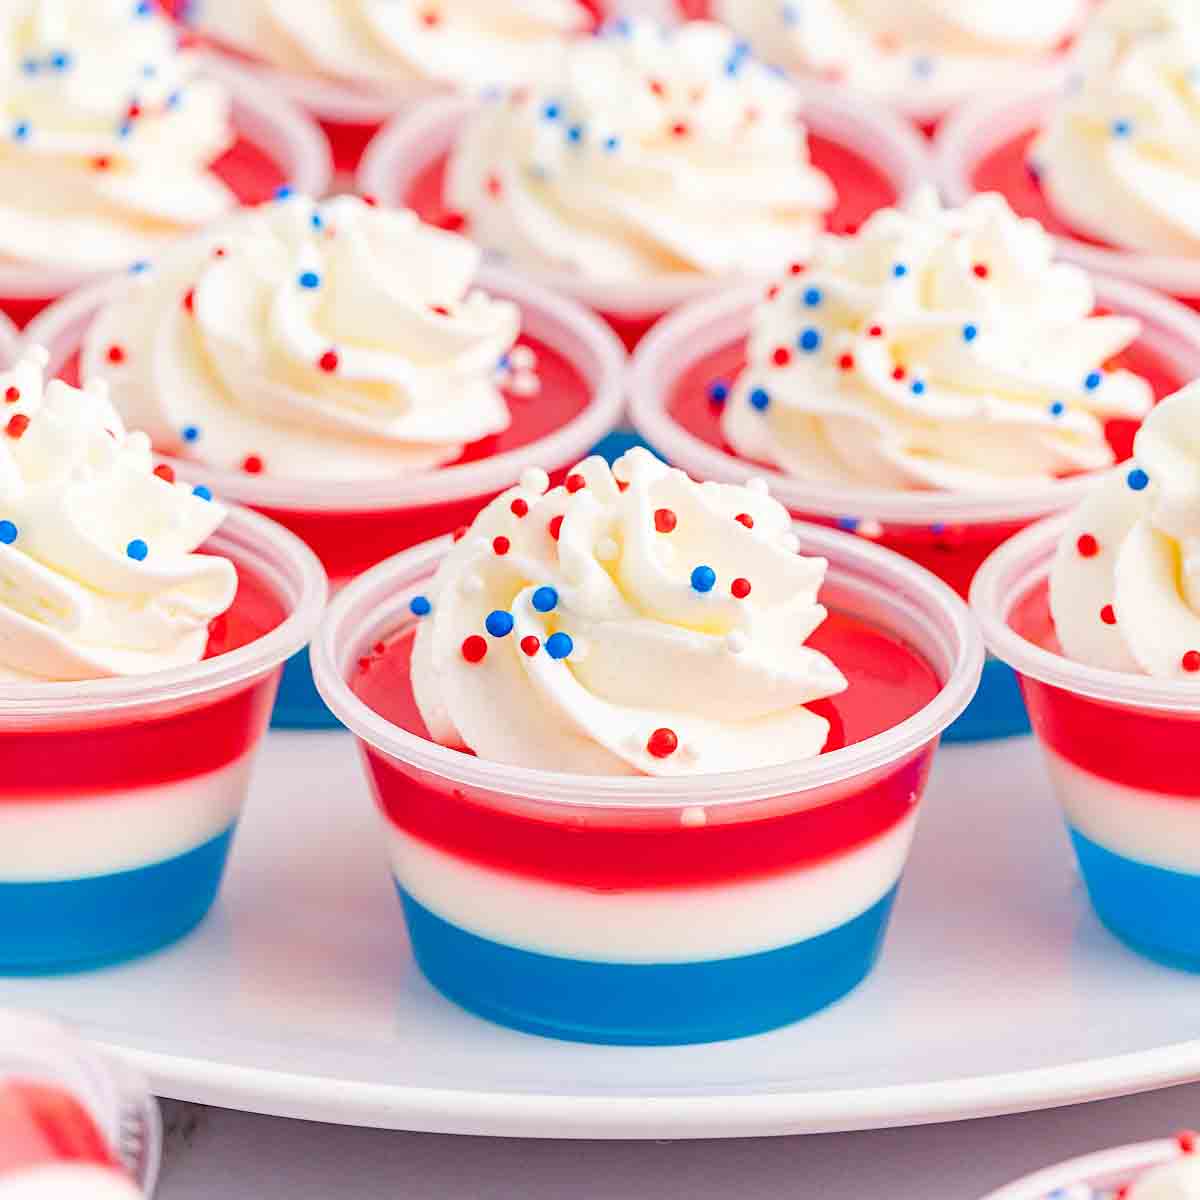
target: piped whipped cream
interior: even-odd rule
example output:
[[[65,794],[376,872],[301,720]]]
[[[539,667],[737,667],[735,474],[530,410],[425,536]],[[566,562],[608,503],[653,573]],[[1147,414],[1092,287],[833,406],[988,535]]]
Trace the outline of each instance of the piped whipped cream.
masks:
[[[77,1163],[61,1163],[24,1169],[0,1178],[0,1200],[140,1200],[145,1194],[123,1174],[113,1169]]]
[[[412,681],[420,710],[433,739],[495,761],[535,768],[591,774],[669,776],[748,769],[816,756],[826,744],[830,725],[804,705],[844,691],[847,682],[828,657],[803,645],[827,614],[817,599],[828,566],[824,559],[799,557],[788,513],[761,488],[698,484],[638,447],[609,467],[599,456],[587,459],[551,490],[545,472],[533,470],[484,509],[442,562],[428,594],[411,605],[422,618],[413,652]]]
[[[1133,459],[1102,481],[1073,514],[1058,549],[1050,577],[1050,603],[1060,644],[1067,657],[1092,666],[1159,677],[1200,680],[1200,385],[1193,385],[1161,402],[1147,418],[1136,436]]]
[[[174,481],[169,468],[154,468],[148,436],[127,431],[100,383],[79,391],[58,380],[43,384],[46,352],[35,348],[0,379],[0,682],[74,681],[151,672],[196,663],[205,655],[209,623],[232,605],[237,586],[236,570],[230,560],[194,552],[219,527],[226,511],[203,492]]]
[[[154,254],[171,241],[224,215],[237,205],[236,198],[207,167],[234,142],[228,95],[214,81],[198,78],[195,57],[178,51],[174,29],[152,0],[12,0],[0,14],[0,40],[7,57],[1,94],[5,133],[0,138],[0,261],[96,271],[116,269]]]
[[[1150,1170],[1135,1181],[1126,1194],[1126,1200],[1200,1200],[1200,1158],[1193,1154],[1186,1154],[1175,1161]]]
[[[576,271],[591,280],[632,281],[670,273],[714,275],[769,270],[781,255],[805,256],[836,198],[831,182],[810,160],[799,95],[790,83],[752,57],[726,28],[695,21],[670,31],[648,21],[620,22],[605,36],[577,41],[563,51],[552,74],[536,85],[482,105],[462,133],[450,157],[445,184],[446,202],[469,218],[473,238],[520,265]]]
[[[1013,86],[1025,80],[1071,36],[1084,16],[1085,0],[793,0],[714,0],[713,14],[749,40],[757,52],[785,69],[850,85],[904,104],[931,116],[977,90],[983,80],[990,86]]]
[[[745,368],[731,393],[722,420],[725,437],[737,453],[806,480],[878,488],[971,491],[1035,487],[1062,475],[1107,467],[1115,460],[1104,433],[1108,418],[1142,418],[1154,402],[1151,388],[1140,376],[1107,364],[1138,337],[1139,322],[1123,316],[1094,316],[1095,294],[1084,271],[1052,260],[1053,242],[1037,222],[1017,218],[1000,195],[978,195],[960,209],[942,209],[931,189],[919,193],[905,210],[879,210],[854,237],[822,237],[807,267],[799,262],[753,313]]]
[[[591,31],[595,16],[578,0],[227,0],[204,0],[192,22],[201,30],[254,57],[295,74],[336,79],[355,87],[392,91],[442,85],[472,93],[490,85],[508,86],[537,76],[561,51],[561,39]]]
[[[108,382],[114,404],[129,423],[147,431],[157,449],[226,469],[308,480],[385,478],[457,459],[467,444],[507,429],[511,417],[497,375],[520,331],[519,309],[471,287],[481,255],[467,240],[422,224],[412,212],[384,210],[347,195],[321,205],[297,194],[249,211],[164,255],[152,269],[131,278],[92,322],[83,350],[83,378]]]
[[[1046,126],[1032,147],[1030,161],[1054,210],[1080,232],[1127,249],[1166,255],[1200,256],[1200,174],[1195,170],[1200,139],[1200,7],[1191,0],[1107,0],[1091,19],[1081,40],[1064,90]]]

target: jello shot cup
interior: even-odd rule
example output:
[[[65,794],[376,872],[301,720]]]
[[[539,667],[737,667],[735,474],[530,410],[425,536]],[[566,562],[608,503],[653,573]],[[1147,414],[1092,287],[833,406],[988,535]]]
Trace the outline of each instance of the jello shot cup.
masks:
[[[220,83],[232,100],[231,118],[237,135],[234,144],[210,166],[210,171],[228,187],[243,205],[263,203],[282,189],[290,188],[319,196],[327,190],[333,173],[330,155],[319,127],[285,98],[250,75],[214,55],[202,55],[202,76]],[[9,262],[0,264],[0,310],[22,328],[55,300],[114,272],[90,272],[78,269]]]
[[[768,479],[772,493],[797,518],[839,528],[892,549],[932,571],[965,598],[977,569],[994,549],[1031,522],[1077,504],[1090,486],[1090,476],[1079,476],[1016,492],[963,492],[883,490],[838,486],[791,476],[736,455],[724,437],[721,420],[725,398],[745,365],[747,333],[762,290],[746,288],[687,307],[661,323],[637,349],[631,373],[631,415],[638,433],[673,463],[698,478],[737,483],[759,476]],[[1115,363],[1147,379],[1159,400],[1200,374],[1200,322],[1188,308],[1130,283],[1094,278],[1097,304],[1114,313],[1135,317],[1143,324],[1139,339]],[[989,658],[977,697],[947,735],[949,740],[972,741],[1028,732],[1028,722],[1014,676],[1005,664]],[[1136,426],[1130,421],[1110,421],[1105,432],[1119,460],[1128,457]]]
[[[155,673],[74,682],[0,683],[0,955],[0,974],[47,974],[95,967],[145,954],[179,939],[205,917],[214,901],[252,774],[255,755],[268,724],[282,665],[311,639],[326,598],[326,580],[317,559],[296,536],[256,514],[235,509],[201,551],[223,556],[236,566],[239,586],[232,607],[211,625],[206,657],[198,663]]]
[[[856,227],[875,209],[897,203],[929,178],[931,167],[921,138],[903,121],[885,110],[821,85],[803,85],[803,115],[813,164],[830,178],[837,193],[837,205],[827,216],[827,228],[840,233]],[[428,222],[471,232],[447,203],[444,188],[448,157],[477,104],[487,102],[447,96],[431,100],[389,122],[367,149],[357,176],[359,190],[388,204],[412,208]],[[580,302],[603,316],[631,350],[663,314],[701,296],[725,294],[739,280],[682,271],[662,274],[633,283],[586,278],[575,272],[531,267],[512,262],[510,268]]]
[[[465,1009],[511,1028],[566,1039],[609,1044],[677,1044],[712,1041],[759,1033],[806,1017],[845,995],[865,978],[879,954],[940,735],[967,704],[978,682],[983,648],[963,603],[940,581],[897,556],[839,532],[798,525],[799,553],[829,559],[822,597],[831,617],[810,642],[837,662],[850,681],[844,709],[827,709],[837,747],[805,761],[735,772],[671,777],[585,775],[504,765],[434,743],[419,718],[409,671],[414,626],[429,604],[424,595],[450,541],[441,538],[400,554],[361,576],[335,599],[313,647],[315,678],[329,705],[360,740],[415,958],[432,986]],[[878,692],[858,675],[858,666],[888,660],[891,684]]]
[[[579,305],[506,272],[486,268],[478,275],[477,286],[494,297],[510,300],[521,309],[522,333],[514,355],[527,354],[540,382],[536,395],[509,395],[511,423],[505,432],[469,446],[458,463],[401,477],[369,480],[307,481],[209,468],[192,460],[163,457],[184,479],[209,488],[216,497],[258,510],[294,532],[319,556],[334,590],[391,554],[467,524],[485,502],[514,483],[524,468],[543,465],[557,478],[615,427],[623,410],[626,355],[608,327]],[[79,352],[89,324],[120,281],[87,288],[53,306],[28,329],[27,340],[50,350],[49,371],[73,382],[77,378]],[[275,725],[293,728],[331,728],[337,725],[313,687],[307,652],[287,663],[275,713]]]
[[[162,1149],[159,1109],[142,1079],[127,1066],[104,1056],[50,1020],[23,1013],[0,1011],[0,1196],[7,1200],[128,1200],[153,1194]]]
[[[1200,930],[1195,919],[1200,898],[1200,778],[1196,770],[1196,747],[1200,732],[1200,685],[1186,678],[1163,679],[1091,667],[1062,656],[1049,609],[1048,573],[1067,522],[1059,517],[1036,525],[1004,544],[983,564],[972,585],[971,604],[992,653],[1016,671],[1093,907],[1102,922],[1127,945],[1154,960],[1200,972]]]

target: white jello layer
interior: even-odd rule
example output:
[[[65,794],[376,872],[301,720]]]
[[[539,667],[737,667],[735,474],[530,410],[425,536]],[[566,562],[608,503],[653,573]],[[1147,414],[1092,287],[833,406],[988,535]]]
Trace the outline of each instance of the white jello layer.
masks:
[[[71,1164],[55,1164],[24,1169],[10,1175],[0,1176],[0,1200],[140,1200],[143,1194],[135,1184],[113,1170],[91,1165]]]
[[[1182,872],[1200,874],[1200,771],[1197,776],[1196,797],[1192,799],[1125,786],[1091,774],[1044,747],[1050,777],[1071,826],[1088,839],[1116,854],[1151,865]]]
[[[42,796],[25,801],[6,799],[0,806],[0,883],[24,883],[68,880],[136,869],[186,853],[224,832],[236,820],[246,795],[253,758],[252,752],[223,768],[178,783],[107,793],[94,797],[47,802]]]
[[[916,822],[915,811],[888,832],[857,849],[831,860],[766,879],[706,886],[606,893],[524,877],[468,862],[390,827],[390,844],[394,874],[413,899],[443,919],[480,937],[535,952],[594,961],[660,963],[701,961],[763,952],[815,937],[856,918],[879,901],[897,883],[907,857]]]

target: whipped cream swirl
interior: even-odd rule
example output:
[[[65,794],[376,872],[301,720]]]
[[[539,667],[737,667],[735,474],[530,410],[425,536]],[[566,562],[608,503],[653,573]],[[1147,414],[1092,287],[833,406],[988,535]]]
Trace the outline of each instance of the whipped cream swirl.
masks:
[[[1125,1194],[1128,1200],[1200,1200],[1200,1156],[1188,1154],[1175,1161],[1155,1168],[1142,1175]]]
[[[817,598],[827,569],[825,559],[799,557],[787,512],[761,488],[697,484],[638,447],[611,468],[599,457],[588,458],[551,491],[545,473],[535,470],[485,508],[442,563],[428,596],[413,611],[431,609],[416,634],[411,678],[422,715],[434,739],[493,760],[535,768],[593,774],[679,775],[755,768],[817,755],[826,744],[829,722],[803,706],[845,690],[846,680],[829,659],[803,644],[827,615]]]
[[[1190,678],[1200,683],[1200,385],[1193,385],[1159,403],[1137,434],[1133,459],[1100,483],[1072,516],[1061,541],[1050,576],[1050,603],[1060,644],[1067,657],[1092,666],[1165,678]]]
[[[1082,39],[1064,92],[1031,152],[1031,163],[1053,208],[1080,232],[1127,249],[1165,255],[1200,256],[1200,175],[1196,168],[1200,131],[1200,7],[1191,0],[1108,0],[1092,18]]]
[[[457,459],[467,444],[505,430],[511,419],[496,374],[519,333],[520,310],[471,288],[481,255],[468,241],[423,224],[409,211],[385,211],[348,195],[323,204],[295,195],[240,215],[165,255],[153,269],[133,277],[98,314],[86,337],[82,362],[83,378],[108,382],[114,404],[128,422],[147,431],[159,451],[196,458],[210,466],[305,480],[383,478]]]
[[[205,654],[211,621],[231,607],[237,587],[236,568],[225,558],[194,552],[222,524],[224,508],[175,480],[168,468],[154,468],[149,440],[143,433],[128,433],[100,384],[79,391],[58,380],[43,384],[46,353],[39,348],[27,353],[12,371],[0,375],[0,682],[71,681],[146,673],[199,662]]]
[[[1086,0],[793,0],[714,0],[713,13],[750,41],[755,50],[774,63],[801,74],[816,75],[879,95],[932,116],[976,90],[984,80],[990,86],[1016,85],[1069,38],[1083,17]]]
[[[508,86],[534,77],[554,61],[562,38],[587,32],[595,25],[592,11],[578,0],[203,0],[193,23],[202,31],[254,57],[297,75],[331,78],[359,88],[394,92],[419,86],[448,86],[471,93],[489,85]]]
[[[154,254],[171,241],[224,215],[237,205],[236,198],[207,167],[234,142],[228,96],[215,82],[197,78],[194,57],[178,52],[173,27],[151,0],[12,0],[0,15],[0,43],[7,57],[2,90],[4,133],[0,140],[0,261],[94,271],[117,269]]]
[[[444,187],[448,203],[468,217],[475,240],[523,265],[577,271],[588,279],[623,281],[674,273],[722,274],[767,271],[784,255],[805,256],[836,198],[830,180],[810,163],[798,92],[787,81],[751,57],[729,31],[713,23],[693,22],[671,31],[646,21],[620,22],[608,35],[575,42],[561,54],[554,74],[533,88],[484,104],[472,118],[451,155]]]
[[[1141,418],[1153,404],[1152,388],[1137,375],[1105,365],[1139,336],[1138,321],[1120,316],[1092,316],[1096,296],[1083,270],[1052,261],[1052,241],[1038,223],[1016,217],[999,195],[980,195],[958,210],[943,210],[929,189],[903,210],[879,210],[854,237],[823,237],[806,269],[799,265],[753,314],[746,366],[723,414],[723,433],[736,452],[807,480],[891,489],[984,490],[1040,486],[1055,477],[1110,466],[1115,459],[1104,434],[1108,418]]]

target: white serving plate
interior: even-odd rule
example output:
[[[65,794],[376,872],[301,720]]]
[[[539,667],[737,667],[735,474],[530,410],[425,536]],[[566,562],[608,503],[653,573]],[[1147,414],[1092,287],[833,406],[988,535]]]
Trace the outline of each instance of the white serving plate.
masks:
[[[1054,1106],[1200,1079],[1200,978],[1139,960],[1108,935],[1090,914],[1033,744],[1029,739],[943,751],[884,956],[874,976],[851,997],[806,1023],[753,1039],[695,1048],[610,1048],[558,1042],[507,1031],[457,1010],[424,983],[410,958],[367,790],[347,734],[271,734],[221,902],[209,921],[185,943],[138,963],[85,976],[0,981],[0,1003],[49,1011],[131,1058],[164,1096],[283,1116],[387,1128],[507,1136],[626,1138],[760,1136],[915,1124]]]

